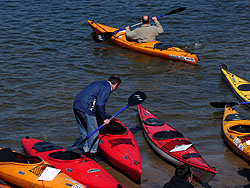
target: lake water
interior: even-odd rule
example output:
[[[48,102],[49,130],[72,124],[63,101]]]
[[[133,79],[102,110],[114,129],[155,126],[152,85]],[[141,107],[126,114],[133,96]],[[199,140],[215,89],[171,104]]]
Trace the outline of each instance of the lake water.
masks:
[[[241,158],[224,143],[221,132],[221,124],[223,109],[212,108],[209,103],[213,101],[239,101],[222,79],[219,69],[219,63],[226,63],[232,72],[245,79],[250,81],[250,72],[249,56],[250,48],[249,19],[250,1],[246,0],[210,1],[158,1],[139,0],[135,1],[123,0],[96,1],[82,0],[66,0],[38,1],[16,0],[11,1],[1,0],[0,5],[0,130],[0,146],[22,151],[20,140],[27,135],[39,139],[52,142],[68,148],[79,135],[72,108],[74,98],[83,87],[93,81],[106,79],[111,75],[120,75],[122,83],[117,91],[110,96],[106,108],[109,113],[114,114],[125,106],[130,95],[137,90],[143,90],[148,97],[143,106],[181,132],[190,139],[207,162],[218,169],[218,173],[207,186],[219,188],[232,188],[250,186],[250,170],[249,163]],[[189,50],[198,55],[201,60],[195,65],[150,56],[119,47],[108,42],[100,43],[95,43],[91,36],[92,31],[86,20],[92,20],[112,27],[121,28],[140,22],[141,15],[158,16],[180,7],[188,7],[184,12],[163,17],[159,20],[166,32],[157,38],[162,42]],[[141,185],[137,184],[116,170],[105,161],[99,163],[125,187],[149,187],[153,188],[162,187],[174,174],[175,167],[155,154],[145,141],[141,130],[136,107],[131,107],[117,117],[133,131],[141,151],[143,170]],[[242,105],[235,107],[239,112],[249,117],[249,108]],[[194,181],[194,187],[203,187]]]

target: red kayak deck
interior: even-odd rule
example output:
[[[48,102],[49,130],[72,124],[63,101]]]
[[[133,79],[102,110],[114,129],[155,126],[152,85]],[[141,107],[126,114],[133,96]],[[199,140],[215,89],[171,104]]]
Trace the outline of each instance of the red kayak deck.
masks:
[[[209,166],[208,164],[198,152],[190,141],[174,128],[162,121],[140,105],[138,105],[138,110],[143,129],[144,134],[146,139],[152,148],[161,156],[176,165],[183,163],[189,164],[192,168],[195,178],[199,180],[204,183],[208,183],[217,173],[215,169]]]
[[[38,156],[52,165],[59,169],[67,175],[79,182],[89,187],[98,188],[108,188],[106,187],[115,188],[122,188],[123,186],[118,182],[107,172],[97,163],[91,159],[72,151],[68,151],[54,144],[47,142],[43,142],[42,140],[38,140],[33,138],[26,137],[21,140],[24,149],[29,155]]]
[[[104,132],[100,132],[99,137],[100,141],[99,142],[99,150],[106,159],[119,168],[124,172],[130,177],[135,180],[140,180],[141,175],[142,173],[142,169],[140,151],[138,145],[134,136],[126,126],[121,122],[118,119],[114,118],[110,123],[110,124],[104,126],[105,131]]]

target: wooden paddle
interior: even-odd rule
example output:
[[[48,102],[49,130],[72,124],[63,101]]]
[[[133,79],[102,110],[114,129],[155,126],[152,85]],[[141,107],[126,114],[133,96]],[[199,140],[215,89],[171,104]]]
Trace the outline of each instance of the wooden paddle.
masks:
[[[122,109],[109,119],[110,120],[111,120],[118,115],[123,111],[129,107],[130,106],[134,106],[140,104],[146,99],[146,95],[145,93],[141,91],[138,91],[134,93],[129,97],[128,102],[128,104]],[[105,126],[105,123],[100,126],[94,131],[90,134],[88,135],[86,139],[88,139],[100,129],[104,126]]]
[[[250,104],[250,102],[210,102],[210,105],[216,108],[224,108],[226,105],[231,107],[236,105],[249,104]]]
[[[93,36],[93,40],[95,40],[97,42],[101,42],[105,41],[109,39],[115,34],[121,31],[125,30],[125,28],[123,28],[123,29],[115,31],[116,32],[106,32],[99,34],[94,34]],[[178,8],[169,12],[165,14],[163,14],[159,16],[157,16],[157,19],[161,18],[165,16],[177,13],[185,10],[187,8],[183,7],[182,8]],[[131,28],[136,26],[142,24],[141,22],[136,24],[135,24],[129,27]],[[152,19],[149,20],[152,21]]]

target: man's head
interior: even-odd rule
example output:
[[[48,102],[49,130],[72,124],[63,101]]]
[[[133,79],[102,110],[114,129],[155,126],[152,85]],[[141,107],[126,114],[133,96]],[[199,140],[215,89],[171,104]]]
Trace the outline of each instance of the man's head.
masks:
[[[108,80],[112,85],[112,90],[115,91],[117,89],[121,82],[121,79],[119,77],[115,76],[110,76]]]
[[[142,17],[142,24],[149,24],[149,16],[145,15],[143,16]]]
[[[191,182],[193,177],[193,174],[190,166],[186,164],[182,164],[180,165],[176,168],[175,175],[176,176],[186,181]]]

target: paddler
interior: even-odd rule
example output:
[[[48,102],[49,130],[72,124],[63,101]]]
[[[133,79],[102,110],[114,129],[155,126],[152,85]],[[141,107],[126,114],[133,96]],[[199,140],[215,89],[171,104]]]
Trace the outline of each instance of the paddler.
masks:
[[[110,120],[107,118],[108,116],[105,109],[105,105],[111,93],[117,89],[121,82],[120,78],[116,76],[110,76],[108,80],[99,81],[93,82],[84,88],[82,90],[76,97],[74,102],[73,109],[77,123],[80,133],[80,138],[76,139],[73,145],[66,150],[72,151],[78,149],[84,154],[90,157],[97,152],[98,145],[99,139],[98,140],[99,134],[99,130],[88,139],[85,138],[90,134],[98,128],[97,118],[100,119],[102,124],[105,123],[106,125],[110,123]]]
[[[149,22],[150,22],[149,16],[148,15],[144,15],[141,20],[142,24],[143,25],[139,28],[134,29],[136,30],[131,31],[129,26],[126,27],[126,36],[128,40],[135,41],[141,43],[148,42],[156,40],[155,38],[160,34],[164,32],[163,28],[160,23],[157,19],[156,17],[152,17],[153,22],[154,20],[155,26],[151,26]]]

